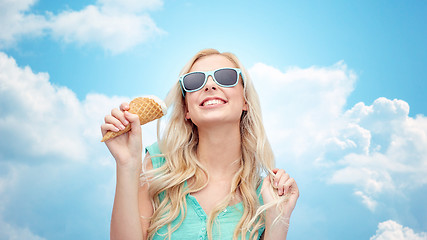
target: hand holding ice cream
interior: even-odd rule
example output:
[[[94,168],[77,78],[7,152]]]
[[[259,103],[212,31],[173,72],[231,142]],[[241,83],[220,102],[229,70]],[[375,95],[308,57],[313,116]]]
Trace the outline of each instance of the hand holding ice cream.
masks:
[[[146,96],[142,97],[138,97],[132,100],[129,104],[129,112],[135,114],[139,115],[140,124],[142,125],[152,121],[160,118],[165,115],[167,110],[166,105],[162,100],[155,96]],[[101,142],[104,142],[115,137],[130,131],[132,125],[128,124],[124,129],[117,132],[109,131],[102,138]]]

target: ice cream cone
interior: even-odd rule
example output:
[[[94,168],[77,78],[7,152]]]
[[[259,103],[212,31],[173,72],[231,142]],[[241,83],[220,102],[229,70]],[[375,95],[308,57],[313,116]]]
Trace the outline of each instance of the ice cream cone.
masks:
[[[142,97],[138,97],[132,100],[129,104],[129,108],[128,112],[139,115],[140,124],[142,125],[152,121],[160,118],[166,114],[166,104],[160,99],[154,96],[146,96]],[[124,129],[117,132],[108,131],[102,138],[101,142],[104,142],[115,137],[127,132],[131,130],[130,123]]]

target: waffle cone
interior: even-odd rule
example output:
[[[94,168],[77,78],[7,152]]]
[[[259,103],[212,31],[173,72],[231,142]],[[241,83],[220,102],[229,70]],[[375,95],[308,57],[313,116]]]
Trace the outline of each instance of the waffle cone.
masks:
[[[128,112],[139,115],[140,124],[142,125],[152,121],[160,118],[166,114],[166,106],[161,100],[157,98],[152,96],[146,97],[138,97],[132,100],[129,104],[129,108]],[[109,131],[102,138],[101,142],[104,142],[118,136],[127,132],[131,130],[131,124],[128,124],[125,129],[117,132]]]

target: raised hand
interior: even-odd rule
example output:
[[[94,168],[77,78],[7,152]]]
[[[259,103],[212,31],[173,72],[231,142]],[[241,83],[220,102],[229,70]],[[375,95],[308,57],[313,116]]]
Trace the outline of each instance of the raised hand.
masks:
[[[273,174],[271,174],[264,179],[261,192],[264,204],[268,204],[277,201],[277,197],[285,197],[288,199],[282,202],[278,209],[274,206],[270,208],[266,211],[266,222],[265,239],[286,239],[287,232],[289,224],[290,217],[295,207],[299,194],[299,189],[294,179],[290,177],[288,173],[286,173],[284,169],[272,169]]]
[[[122,166],[129,167],[133,168],[138,166],[142,158],[142,142],[141,129],[138,115],[134,114],[128,112],[129,108],[129,103],[122,103],[119,110],[116,108],[111,111],[111,115],[105,116],[105,123],[101,125],[101,130],[103,137],[107,131],[112,131],[117,132],[122,129],[129,124],[131,124],[131,129],[129,132],[116,137],[105,142],[108,148],[113,156],[116,160],[118,166]]]

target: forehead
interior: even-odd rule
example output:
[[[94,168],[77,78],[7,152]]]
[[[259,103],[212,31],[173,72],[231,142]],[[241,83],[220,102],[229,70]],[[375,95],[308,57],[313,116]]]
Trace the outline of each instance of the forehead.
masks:
[[[233,68],[237,67],[235,64],[226,57],[218,54],[213,54],[215,55],[210,55],[199,58],[198,60],[194,62],[193,66],[191,67],[190,72],[197,71],[208,71],[215,70],[219,68],[228,67]]]

